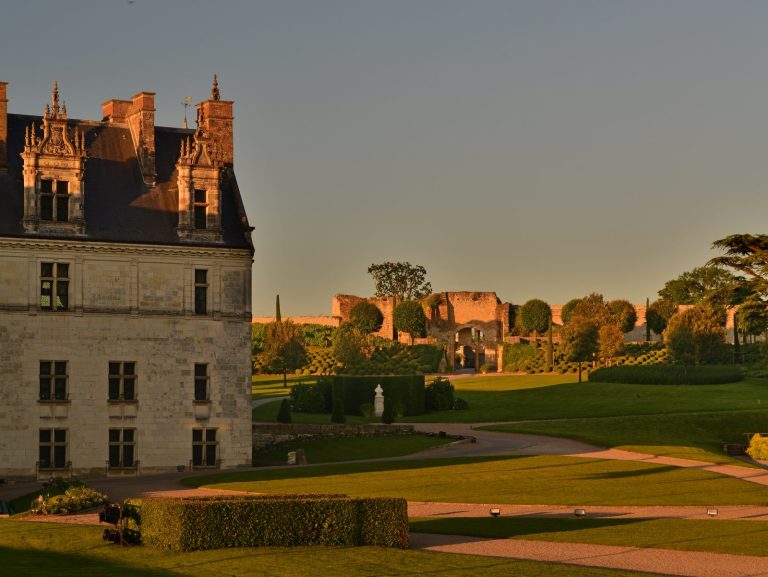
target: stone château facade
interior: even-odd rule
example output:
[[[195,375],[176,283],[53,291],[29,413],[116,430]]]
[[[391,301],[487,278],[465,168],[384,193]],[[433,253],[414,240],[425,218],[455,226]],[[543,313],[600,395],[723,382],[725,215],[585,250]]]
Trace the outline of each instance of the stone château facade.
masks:
[[[56,85],[42,117],[8,113],[7,84],[0,82],[0,476],[45,476],[102,473],[125,475],[204,467],[233,467],[251,463],[250,359],[251,232],[233,170],[233,102],[221,100],[216,78],[209,98],[197,105],[197,129],[155,127],[154,92],[140,92],[130,100],[108,100],[100,121],[70,119]]]

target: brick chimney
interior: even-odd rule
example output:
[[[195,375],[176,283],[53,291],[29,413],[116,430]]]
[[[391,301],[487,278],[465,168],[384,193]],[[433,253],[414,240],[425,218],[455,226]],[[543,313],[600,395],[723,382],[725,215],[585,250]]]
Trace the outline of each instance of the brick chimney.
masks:
[[[7,82],[0,82],[0,173],[4,173],[8,171],[7,148],[8,131],[7,118]]]
[[[203,126],[210,136],[214,137],[221,149],[224,165],[232,166],[234,158],[233,147],[233,101],[220,100],[217,76],[214,76],[210,98],[196,105],[197,110],[202,112],[203,118]]]
[[[155,113],[154,100],[155,92],[140,92],[133,96],[131,105],[127,115],[127,119],[140,164],[145,183],[149,186],[153,186],[156,180],[155,161],[155,126],[154,119]]]
[[[126,100],[111,99],[102,104],[102,114],[103,120],[112,123],[127,123],[127,115],[133,102]]]

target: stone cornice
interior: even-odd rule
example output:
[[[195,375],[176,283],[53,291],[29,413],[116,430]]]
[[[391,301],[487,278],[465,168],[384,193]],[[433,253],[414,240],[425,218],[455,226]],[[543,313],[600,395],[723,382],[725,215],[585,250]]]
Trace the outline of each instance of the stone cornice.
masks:
[[[135,255],[140,256],[162,256],[208,258],[220,258],[224,255],[252,259],[252,251],[248,249],[232,248],[218,246],[210,247],[175,245],[164,245],[99,242],[83,240],[64,240],[54,239],[10,237],[0,237],[0,250],[27,250],[38,251],[42,250],[63,251],[91,254],[117,254],[125,256]]]

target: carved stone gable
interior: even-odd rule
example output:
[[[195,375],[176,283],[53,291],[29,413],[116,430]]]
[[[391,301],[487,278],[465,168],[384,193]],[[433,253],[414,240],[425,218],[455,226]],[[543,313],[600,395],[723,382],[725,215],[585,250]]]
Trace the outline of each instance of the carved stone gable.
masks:
[[[59,105],[58,85],[54,82],[51,105],[46,105],[43,120],[41,137],[34,122],[26,129],[24,150],[21,154],[24,162],[24,228],[28,233],[85,235],[84,204],[84,174],[86,158],[85,133],[76,126],[71,132],[68,125],[66,104]]]

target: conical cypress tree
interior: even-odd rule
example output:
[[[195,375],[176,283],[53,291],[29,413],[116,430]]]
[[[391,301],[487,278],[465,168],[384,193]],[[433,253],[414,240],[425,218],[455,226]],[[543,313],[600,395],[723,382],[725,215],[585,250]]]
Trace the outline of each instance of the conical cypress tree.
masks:
[[[284,398],[281,403],[278,413],[277,418],[277,422],[282,423],[292,423],[292,418],[289,400],[288,398]]]
[[[554,370],[553,363],[553,334],[552,319],[550,315],[548,331],[547,332],[547,359],[546,357],[547,370],[550,372]]]
[[[343,404],[341,397],[335,397],[333,405],[333,410],[331,418],[331,423],[337,423],[342,424],[346,422]]]
[[[646,303],[646,339],[645,337],[646,342],[650,341],[650,328],[648,322],[648,313],[650,305],[649,300],[647,296]]]
[[[280,322],[281,324],[281,317],[280,304],[279,293],[276,297],[276,307],[275,322],[279,324]]]

